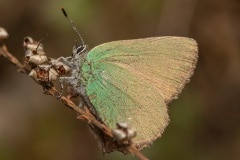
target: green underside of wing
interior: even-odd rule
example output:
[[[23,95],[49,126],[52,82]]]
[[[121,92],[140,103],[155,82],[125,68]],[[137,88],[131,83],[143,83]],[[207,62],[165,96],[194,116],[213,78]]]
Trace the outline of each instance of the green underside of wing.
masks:
[[[137,129],[137,136],[133,141],[138,145],[147,145],[161,134],[168,122],[167,108],[164,102],[156,88],[144,80],[143,78],[135,76],[134,73],[129,72],[114,64],[108,63],[101,64],[97,64],[103,68],[99,70],[104,70],[98,76],[96,75],[89,79],[86,90],[90,100],[103,122],[111,128],[116,128],[116,122],[126,122],[132,126]]]
[[[169,102],[173,98],[181,91],[184,85],[192,74],[196,63],[197,55],[197,50],[196,43],[192,40],[187,38],[165,37],[163,38],[152,38],[133,40],[119,41],[107,43],[96,47],[88,53],[86,60],[82,67],[82,73],[86,82],[86,92],[98,115],[102,120],[106,124],[111,128],[115,128],[117,122],[127,122],[137,129],[137,137],[133,139],[136,145],[141,146],[149,145],[154,140],[159,137],[168,123],[167,107],[165,103]]]
[[[161,91],[161,95],[166,103],[168,103],[173,99],[177,97],[178,93],[182,90],[184,86],[189,80],[191,76],[196,65],[197,59],[197,45],[195,41],[189,38],[181,37],[154,37],[150,38],[131,40],[117,41],[103,44],[94,48],[95,49],[91,50],[87,57],[88,60],[93,63],[97,62],[116,62],[122,64],[130,66],[132,70],[136,70],[143,74],[146,77],[150,79],[150,83],[155,84]]]

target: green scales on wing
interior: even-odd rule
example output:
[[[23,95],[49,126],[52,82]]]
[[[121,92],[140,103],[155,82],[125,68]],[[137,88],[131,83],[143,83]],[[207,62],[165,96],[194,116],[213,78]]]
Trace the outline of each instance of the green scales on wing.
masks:
[[[176,98],[190,78],[196,65],[197,59],[197,44],[193,39],[182,37],[154,37],[150,38],[116,41],[102,44],[92,49],[87,55],[81,69],[82,74],[86,88],[86,93],[96,112],[103,122],[112,129],[116,127],[117,122],[126,122],[135,128],[137,132],[137,136],[133,140],[137,147],[141,148],[150,144],[157,138],[160,137],[164,129],[167,125],[169,121],[167,105],[172,99]]]

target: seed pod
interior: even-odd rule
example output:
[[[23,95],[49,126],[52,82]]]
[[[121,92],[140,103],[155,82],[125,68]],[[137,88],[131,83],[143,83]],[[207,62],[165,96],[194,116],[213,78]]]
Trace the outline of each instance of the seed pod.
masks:
[[[30,77],[38,83],[40,82],[38,82],[37,73],[35,69],[32,69],[30,73],[29,72],[29,77]]]
[[[0,40],[8,38],[9,36],[7,32],[4,28],[0,27]]]
[[[117,124],[118,128],[123,129],[128,129],[129,125],[128,127],[128,123],[124,122],[118,122]]]
[[[23,41],[23,45],[25,49],[25,50],[29,50],[32,51],[33,54],[45,55],[44,48],[43,50],[43,45],[39,42],[35,41],[30,37],[25,37]]]
[[[30,56],[26,56],[30,58],[29,59],[27,58],[28,59],[28,63],[31,63],[35,65],[39,65],[42,64],[47,61],[47,57],[44,55],[34,55]]]
[[[127,136],[125,132],[121,130],[117,129],[113,129],[112,131],[114,139],[117,141],[122,141],[127,138]]]
[[[51,58],[50,62],[58,73],[59,75],[63,75],[69,73],[70,69],[71,70],[69,66],[62,62],[57,59],[58,60],[52,59]]]
[[[50,82],[54,81],[58,79],[59,75],[55,69],[54,68],[50,68],[48,72],[48,79]]]
[[[37,83],[41,84],[45,84],[53,81],[57,79],[58,77],[58,75],[54,68],[51,68],[51,66],[46,64],[44,65],[39,65],[33,69],[31,71],[29,74],[30,77],[34,79]]]
[[[131,139],[137,136],[137,133],[135,129],[133,128],[129,128],[127,134],[127,139]]]

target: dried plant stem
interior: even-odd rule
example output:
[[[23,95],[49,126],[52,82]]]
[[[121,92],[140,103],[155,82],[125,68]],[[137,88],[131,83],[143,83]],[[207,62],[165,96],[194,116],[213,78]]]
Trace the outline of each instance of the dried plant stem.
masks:
[[[1,55],[6,58],[10,61],[10,62],[18,67],[18,69],[23,70],[24,70],[24,65],[19,62],[17,58],[10,53],[7,48],[6,45],[5,45],[1,43],[0,46],[0,57]]]
[[[112,130],[104,124],[97,120],[91,113],[88,109],[87,107],[81,108],[76,105],[71,99],[64,97],[66,96],[61,96],[60,100],[68,107],[76,112],[77,112],[78,116],[77,118],[85,121],[90,124],[90,123],[93,124],[101,129],[104,133],[105,134],[110,137],[113,138]],[[25,66],[21,63],[20,63],[18,59],[9,52],[6,46],[6,45],[1,42],[0,43],[0,56],[2,56],[6,58],[20,70],[20,72],[27,74],[30,72],[29,70],[25,68]],[[126,147],[126,149],[127,151],[135,156],[140,160],[148,160],[135,146],[131,145],[130,145]],[[55,87],[54,86],[50,88],[44,93],[51,95],[56,98],[59,94]]]
[[[131,153],[137,157],[141,160],[148,160],[148,158],[146,158],[135,146],[129,145],[131,146],[127,147],[127,150]]]

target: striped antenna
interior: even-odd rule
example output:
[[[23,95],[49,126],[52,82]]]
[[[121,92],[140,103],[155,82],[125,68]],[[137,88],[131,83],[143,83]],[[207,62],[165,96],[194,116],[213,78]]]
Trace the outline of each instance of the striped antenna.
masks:
[[[82,44],[82,47],[85,47],[85,44],[83,39],[80,33],[73,22],[68,16],[67,13],[64,8],[61,8],[62,11],[65,17],[69,22],[71,25],[73,29],[80,39]]]

